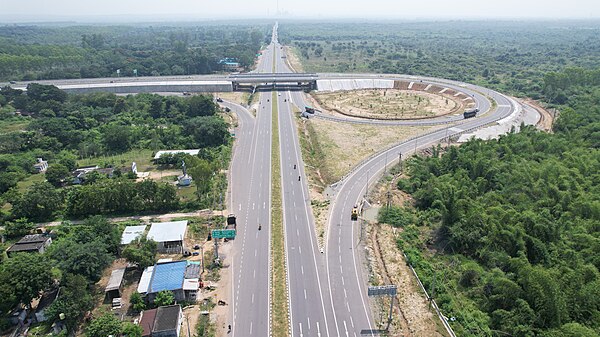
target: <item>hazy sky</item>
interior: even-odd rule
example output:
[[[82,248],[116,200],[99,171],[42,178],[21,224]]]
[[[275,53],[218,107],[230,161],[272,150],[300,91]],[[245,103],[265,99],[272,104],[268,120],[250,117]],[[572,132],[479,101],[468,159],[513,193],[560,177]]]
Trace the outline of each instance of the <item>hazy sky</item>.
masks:
[[[174,19],[222,19],[246,17],[274,17],[279,7],[280,17],[319,18],[357,17],[362,18],[382,17],[411,19],[430,18],[521,18],[525,17],[544,18],[600,18],[600,0],[426,0],[295,0],[172,0],[26,0],[22,1],[8,0],[0,0],[0,21],[11,21],[15,22],[24,20],[49,21],[72,19],[83,21],[94,21],[106,19],[106,16],[117,16],[119,21],[145,19],[159,20]]]

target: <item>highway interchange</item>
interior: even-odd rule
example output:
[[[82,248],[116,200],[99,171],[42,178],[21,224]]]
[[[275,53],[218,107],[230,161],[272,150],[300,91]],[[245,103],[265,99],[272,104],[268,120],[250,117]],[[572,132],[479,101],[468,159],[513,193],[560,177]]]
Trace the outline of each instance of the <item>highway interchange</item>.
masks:
[[[443,128],[394,145],[364,160],[334,186],[335,194],[329,213],[325,248],[318,247],[305,170],[295,122],[294,105],[302,110],[306,104],[304,94],[298,91],[278,91],[277,102],[271,102],[272,92],[259,92],[259,102],[256,117],[240,105],[229,102],[222,103],[238,115],[238,123],[235,133],[236,140],[230,171],[230,190],[229,210],[238,217],[238,231],[230,261],[231,269],[230,310],[231,336],[271,336],[270,291],[271,286],[270,263],[271,183],[271,151],[280,151],[286,258],[288,278],[290,324],[289,329],[292,337],[316,336],[339,337],[370,335],[376,327],[367,293],[368,283],[358,223],[350,220],[352,207],[361,203],[368,187],[373,185],[387,167],[397,161],[400,154],[407,155],[460,133],[496,122],[517,112],[521,107],[512,99],[488,89],[452,81],[413,76],[360,74],[319,74],[327,78],[383,78],[434,83],[458,90],[473,97],[481,112],[479,117],[467,120],[454,116],[412,121],[376,121],[321,114],[314,116],[346,123],[393,124],[408,125],[447,125]],[[222,76],[200,76],[118,79],[98,79],[47,81],[41,83],[63,86],[91,85],[109,82],[116,85],[133,82],[220,81]],[[275,25],[271,44],[263,51],[255,73],[292,73],[281,56],[282,50],[277,40],[277,25]],[[271,121],[275,117],[279,118],[279,149],[272,149]],[[274,116],[273,105],[278,108],[278,114]]]

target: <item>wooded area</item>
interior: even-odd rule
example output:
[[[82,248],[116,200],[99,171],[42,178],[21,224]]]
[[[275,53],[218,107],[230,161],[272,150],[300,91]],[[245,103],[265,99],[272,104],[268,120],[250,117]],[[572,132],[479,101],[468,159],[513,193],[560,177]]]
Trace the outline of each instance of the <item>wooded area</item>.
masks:
[[[221,59],[228,58],[236,59],[246,69],[253,65],[256,54],[269,35],[270,25],[223,23],[219,25],[213,24],[168,26],[159,24],[155,25],[103,26],[0,26],[0,80],[30,80],[109,77],[122,76],[150,76],[208,74],[222,70]]]
[[[415,199],[415,207],[387,209],[381,212],[379,220],[402,228],[397,246],[405,252],[428,290],[432,293],[445,315],[457,318],[451,324],[459,336],[598,336],[600,325],[600,87],[597,71],[571,69],[563,72],[547,74],[543,85],[550,101],[563,104],[561,116],[554,125],[555,134],[546,134],[529,127],[518,134],[509,134],[496,141],[473,140],[459,147],[451,147],[441,156],[439,147],[431,157],[416,157],[408,162],[408,177],[399,181],[398,188],[412,194]],[[559,89],[565,97],[554,95]]]

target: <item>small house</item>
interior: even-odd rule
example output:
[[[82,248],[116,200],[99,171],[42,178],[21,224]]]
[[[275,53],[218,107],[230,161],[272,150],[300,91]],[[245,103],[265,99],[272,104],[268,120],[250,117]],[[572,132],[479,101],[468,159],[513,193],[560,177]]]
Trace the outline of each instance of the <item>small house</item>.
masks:
[[[158,252],[163,253],[175,254],[182,253],[184,248],[184,242],[187,232],[187,227],[188,221],[172,221],[174,222],[152,223],[149,231],[147,235],[147,239],[155,241],[157,244],[157,248]]]
[[[142,335],[144,337],[179,337],[183,318],[182,310],[180,305],[172,305],[168,306],[162,306],[155,309],[147,310],[143,311],[141,317],[140,324],[143,330]]]
[[[121,244],[123,245],[127,245],[136,240],[136,239],[140,239],[143,235],[145,231],[147,226],[145,225],[141,225],[139,226],[126,226],[126,227],[123,232],[121,239]]]
[[[200,280],[200,264],[184,260],[182,261],[175,261],[163,263],[158,263],[151,267],[146,268],[143,273],[138,286],[138,292],[143,295],[145,294],[148,302],[153,302],[157,293],[161,291],[171,291],[177,301],[196,301]]]
[[[36,172],[38,173],[42,173],[46,171],[48,167],[48,162],[42,159],[43,158],[38,158],[37,157],[36,162],[33,166]]]
[[[27,235],[14,244],[8,248],[7,253],[8,257],[16,253],[23,252],[43,253],[46,249],[52,242],[51,237],[43,234],[34,234],[32,235]]]

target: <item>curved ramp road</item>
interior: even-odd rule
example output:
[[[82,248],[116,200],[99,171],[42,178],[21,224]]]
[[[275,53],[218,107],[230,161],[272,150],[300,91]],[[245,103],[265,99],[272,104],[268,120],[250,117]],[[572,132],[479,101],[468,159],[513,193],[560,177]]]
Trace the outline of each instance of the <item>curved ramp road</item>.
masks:
[[[288,270],[290,329],[292,337],[343,337],[372,336],[375,326],[367,293],[368,281],[365,276],[363,249],[358,222],[349,220],[352,207],[361,202],[368,189],[382,174],[385,167],[398,160],[398,153],[408,154],[455,135],[496,122],[518,112],[522,108],[515,101],[489,89],[454,81],[414,76],[362,74],[319,74],[320,79],[372,79],[377,78],[420,81],[454,89],[473,96],[481,112],[478,117],[466,120],[459,116],[447,116],[425,120],[397,121],[372,120],[321,114],[315,117],[342,122],[381,125],[430,125],[449,124],[444,128],[430,132],[391,147],[363,161],[338,183],[334,184],[336,194],[331,207],[325,249],[321,251],[317,244],[308,188],[293,112],[293,104],[302,109],[307,104],[301,91],[282,91],[277,94],[280,149],[272,149],[272,112],[271,92],[260,92],[259,105],[256,118],[240,105],[228,102],[222,102],[239,116],[234,152],[231,165],[229,210],[237,216],[238,230],[236,239],[225,244],[233,244],[231,263],[232,268],[231,279],[230,321],[232,326],[231,336],[241,337],[254,336],[263,337],[272,335],[270,328],[270,290],[271,150],[280,151],[286,258]],[[225,81],[227,76],[208,75],[204,76],[180,76],[149,78],[90,79],[51,81],[40,81],[40,83],[83,87],[101,84],[109,87],[140,86],[144,83],[179,84],[183,81]],[[288,73],[292,72],[283,61],[275,24],[271,44],[265,49],[254,72],[265,73]],[[27,83],[21,82],[14,87],[24,87]],[[489,98],[498,104],[493,109]]]

